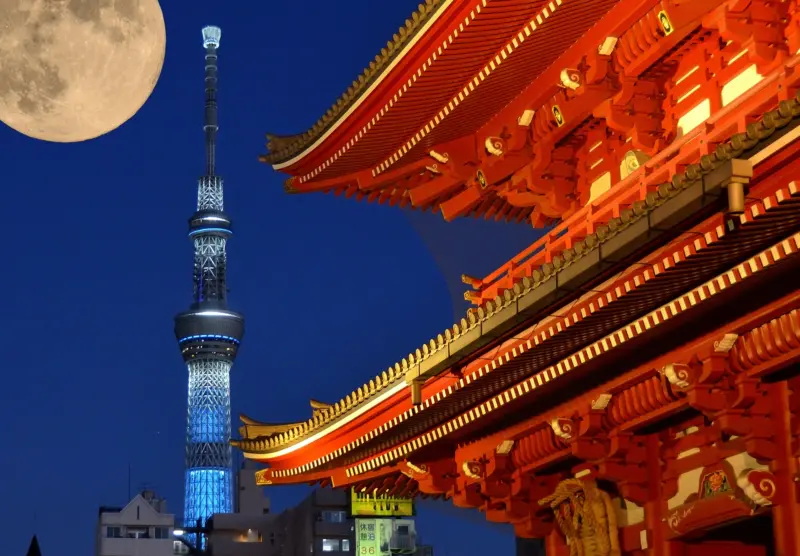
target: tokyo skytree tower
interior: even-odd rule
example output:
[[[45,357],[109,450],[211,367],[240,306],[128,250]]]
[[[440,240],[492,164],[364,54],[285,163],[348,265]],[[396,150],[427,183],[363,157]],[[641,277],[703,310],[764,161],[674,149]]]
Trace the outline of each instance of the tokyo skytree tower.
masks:
[[[232,512],[232,477],[230,397],[230,372],[244,333],[244,317],[228,309],[226,279],[226,243],[231,234],[231,220],[223,209],[223,179],[215,174],[215,151],[218,128],[217,111],[217,55],[221,33],[218,27],[209,26],[202,29],[205,52],[205,115],[204,122],[206,161],[206,173],[198,182],[197,210],[189,220],[189,236],[194,244],[193,302],[188,310],[175,316],[175,334],[188,369],[188,400],[184,518],[187,526],[195,526],[199,518],[203,524],[212,514]]]

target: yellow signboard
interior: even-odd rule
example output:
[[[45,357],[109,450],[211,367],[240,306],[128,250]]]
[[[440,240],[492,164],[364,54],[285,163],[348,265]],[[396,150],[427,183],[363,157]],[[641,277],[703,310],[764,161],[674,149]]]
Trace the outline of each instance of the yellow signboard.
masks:
[[[353,490],[351,493],[351,516],[356,517],[409,517],[414,515],[413,499],[401,498],[395,498],[384,496],[378,496]]]

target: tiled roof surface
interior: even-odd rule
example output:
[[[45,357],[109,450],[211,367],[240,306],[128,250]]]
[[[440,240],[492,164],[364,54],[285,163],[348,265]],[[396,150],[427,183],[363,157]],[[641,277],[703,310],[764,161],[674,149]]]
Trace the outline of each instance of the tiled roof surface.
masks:
[[[345,92],[310,129],[303,133],[290,136],[267,135],[269,154],[262,156],[261,160],[270,164],[287,160],[296,155],[318,138],[330,125],[337,121],[369,86],[377,76],[385,70],[430,17],[447,3],[443,0],[425,0],[412,14],[399,29]]]

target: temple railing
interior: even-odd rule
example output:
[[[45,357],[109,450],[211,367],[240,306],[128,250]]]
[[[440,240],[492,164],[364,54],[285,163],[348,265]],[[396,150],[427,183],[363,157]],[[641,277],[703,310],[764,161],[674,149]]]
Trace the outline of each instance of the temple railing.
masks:
[[[577,211],[508,262],[481,280],[464,278],[475,290],[465,293],[465,298],[477,306],[495,298],[545,264],[552,263],[554,258],[606,225],[637,201],[643,201],[661,185],[706,154],[713,152],[717,145],[738,133],[746,133],[748,125],[768,111],[776,108],[781,100],[791,99],[800,84],[800,56],[795,55],[734,100],[714,113],[694,129],[677,139],[633,173],[613,186],[606,192]]]

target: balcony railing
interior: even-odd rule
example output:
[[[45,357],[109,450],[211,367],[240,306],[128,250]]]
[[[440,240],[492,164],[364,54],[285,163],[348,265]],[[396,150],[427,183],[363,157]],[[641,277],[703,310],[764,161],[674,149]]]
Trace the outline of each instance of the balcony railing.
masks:
[[[800,65],[800,56],[794,56],[743,94],[711,116],[703,123],[675,141],[635,172],[612,187],[602,195],[577,211],[497,270],[481,280],[465,276],[463,280],[474,288],[464,295],[474,304],[480,305],[501,295],[525,277],[531,276],[533,270],[551,261],[555,257],[619,215],[623,208],[630,207],[637,201],[643,201],[661,185],[709,150],[709,145],[715,145],[727,140],[734,132],[744,132],[753,116],[779,104],[783,91],[797,87],[798,75],[794,68]]]

